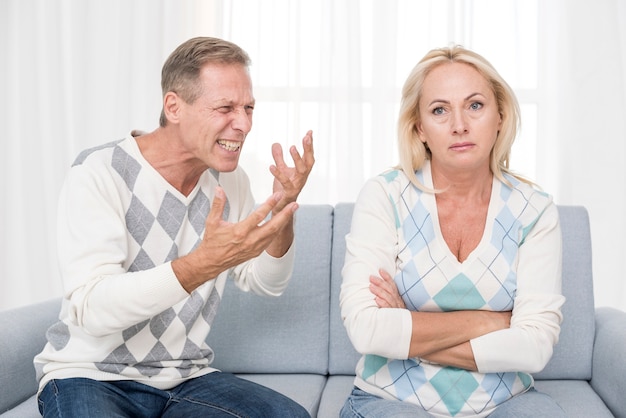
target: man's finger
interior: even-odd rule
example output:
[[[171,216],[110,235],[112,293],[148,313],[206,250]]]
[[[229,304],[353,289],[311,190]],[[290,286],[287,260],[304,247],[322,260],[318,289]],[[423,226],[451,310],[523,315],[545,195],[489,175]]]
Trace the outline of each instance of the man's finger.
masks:
[[[283,153],[282,146],[278,143],[273,143],[272,146],[271,151],[272,149],[272,155],[277,167],[283,168],[286,167],[286,164],[283,157]]]
[[[254,228],[260,225],[267,217],[272,210],[278,203],[282,198],[283,194],[280,192],[276,192],[266,199],[266,201],[262,204],[255,210],[245,219],[241,223],[250,229]]]
[[[223,214],[224,209],[226,204],[226,198],[225,194],[223,190],[219,185],[215,189],[214,197],[209,214],[208,214],[206,222],[207,224],[218,223],[222,220]]]
[[[271,218],[258,229],[261,235],[269,237],[273,237],[284,227],[289,223],[293,221],[293,215],[298,208],[298,204],[295,202],[291,202],[282,209],[272,214]]]
[[[313,131],[309,130],[303,139],[303,159],[307,167],[312,168],[315,161],[314,156],[313,137],[312,132]]]

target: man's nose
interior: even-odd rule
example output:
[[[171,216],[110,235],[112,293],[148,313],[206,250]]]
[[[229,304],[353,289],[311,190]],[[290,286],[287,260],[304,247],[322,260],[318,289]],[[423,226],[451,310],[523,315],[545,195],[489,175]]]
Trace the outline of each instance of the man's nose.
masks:
[[[232,125],[234,129],[238,130],[247,134],[251,130],[252,124],[252,114],[247,111],[243,108],[238,108],[233,111],[233,118]]]

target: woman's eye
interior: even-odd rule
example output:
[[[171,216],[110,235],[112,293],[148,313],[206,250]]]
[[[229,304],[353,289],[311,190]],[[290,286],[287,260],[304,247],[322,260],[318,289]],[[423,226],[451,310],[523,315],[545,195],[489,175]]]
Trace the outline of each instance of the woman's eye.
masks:
[[[441,107],[437,107],[432,110],[432,113],[435,115],[442,115],[444,113],[444,109]]]
[[[475,102],[471,104],[470,107],[473,110],[478,110],[482,108],[483,106],[483,104],[479,102]]]

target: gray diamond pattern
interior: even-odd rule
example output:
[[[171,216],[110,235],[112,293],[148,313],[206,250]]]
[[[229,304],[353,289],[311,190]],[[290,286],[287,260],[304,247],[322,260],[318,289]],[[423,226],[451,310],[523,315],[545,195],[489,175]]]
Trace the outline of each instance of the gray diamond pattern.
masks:
[[[188,215],[189,221],[198,235],[199,235],[203,232],[205,227],[206,217],[210,210],[210,203],[208,198],[201,190],[194,198],[190,204],[188,210]]]
[[[112,161],[112,167],[118,172],[125,182],[129,190],[133,191],[135,182],[141,169],[141,165],[131,156],[120,147],[116,146],[113,152]]]
[[[65,347],[69,341],[70,335],[68,326],[62,321],[59,321],[49,328],[46,333],[46,337],[55,350],[59,351]]]
[[[185,213],[187,209],[185,205],[172,194],[168,191],[165,195],[156,219],[164,230],[172,240],[175,240],[178,233],[183,222]]]
[[[145,251],[142,248],[133,262],[129,267],[128,271],[130,272],[147,270],[148,269],[155,267],[154,263]]]
[[[204,358],[203,357],[202,352],[198,346],[191,341],[192,340],[187,339],[181,356],[186,359],[191,359],[191,360]]]
[[[177,243],[173,243],[169,253],[164,261],[164,263],[168,263],[166,262],[172,261],[178,258],[178,246],[175,244]]]
[[[155,218],[135,195],[133,196],[125,217],[127,229],[130,234],[140,246],[142,245],[146,238],[154,222]]]
[[[217,312],[221,299],[219,294],[216,288],[213,288],[211,294],[210,292],[209,298],[202,311],[202,315],[204,319],[208,324],[212,324],[214,318]]]
[[[167,328],[173,321],[176,316],[175,309],[169,308],[158,315],[152,318],[150,322],[150,330],[153,336],[158,339],[161,337]]]
[[[178,316],[184,325],[187,332],[188,333],[197,319],[200,314],[204,301],[198,292],[193,292],[188,299],[179,313]]]
[[[107,356],[103,361],[99,363],[95,363],[96,367],[100,370],[106,372],[112,373],[119,374],[130,364],[135,364],[136,360],[134,356],[129,351],[125,344],[122,344]]]
[[[122,336],[125,342],[126,341],[127,341],[133,337],[137,334],[149,324],[150,320],[146,320],[131,327],[130,327],[123,331]]]

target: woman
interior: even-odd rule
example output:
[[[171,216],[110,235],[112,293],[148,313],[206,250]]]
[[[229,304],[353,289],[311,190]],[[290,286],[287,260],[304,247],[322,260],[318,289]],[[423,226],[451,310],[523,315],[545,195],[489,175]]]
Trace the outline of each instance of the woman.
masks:
[[[551,398],[534,390],[532,374],[546,367],[560,332],[562,297],[561,290],[561,234],[557,209],[550,196],[535,189],[531,183],[508,170],[509,156],[519,123],[519,106],[510,87],[484,58],[473,52],[457,46],[430,51],[415,67],[404,85],[399,121],[400,166],[367,181],[357,200],[347,246],[340,300],[343,321],[354,347],[363,355],[356,368],[355,388],[342,410],[342,417],[455,416],[566,416]]]

